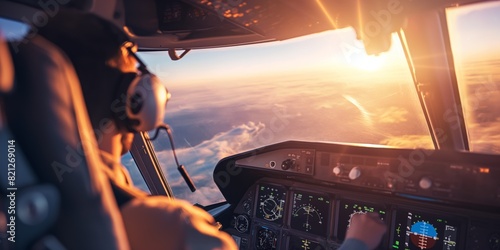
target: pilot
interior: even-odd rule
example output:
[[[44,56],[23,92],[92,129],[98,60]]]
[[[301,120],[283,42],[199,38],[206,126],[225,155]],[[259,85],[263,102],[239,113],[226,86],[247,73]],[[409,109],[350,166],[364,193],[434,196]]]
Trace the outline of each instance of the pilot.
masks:
[[[229,235],[219,230],[213,217],[203,210],[184,201],[171,199],[163,196],[150,196],[133,186],[127,170],[120,164],[121,156],[130,150],[134,133],[130,131],[129,120],[123,117],[122,96],[126,94],[129,87],[140,74],[137,68],[137,61],[131,54],[135,49],[126,35],[110,23],[94,15],[71,10],[60,11],[39,33],[61,48],[71,60],[79,78],[90,119],[98,142],[102,160],[106,164],[105,172],[108,176],[120,209],[131,249],[237,249],[236,244]]]
[[[181,200],[175,200],[160,196],[152,197],[134,187],[127,171],[120,163],[121,156],[130,150],[133,137],[132,120],[126,117],[120,104],[127,95],[131,85],[135,84],[135,78],[142,76],[137,67],[138,62],[132,54],[136,49],[129,39],[127,35],[110,23],[94,15],[70,10],[59,12],[45,27],[39,30],[40,34],[58,46],[66,53],[73,64],[79,78],[90,118],[101,152],[101,157],[106,166],[105,171],[108,176],[121,211],[130,246],[134,249],[237,249],[235,242],[229,235],[219,230],[213,217],[201,209]],[[340,249],[372,249],[377,246],[385,230],[385,226],[379,222],[377,217],[369,215],[359,215],[354,218],[351,226],[347,233],[345,245]]]

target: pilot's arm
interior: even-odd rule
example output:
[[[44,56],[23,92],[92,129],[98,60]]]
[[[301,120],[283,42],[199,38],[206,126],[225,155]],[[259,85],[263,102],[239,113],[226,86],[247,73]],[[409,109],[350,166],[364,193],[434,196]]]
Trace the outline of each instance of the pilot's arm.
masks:
[[[181,200],[168,199],[164,197],[154,196],[147,199],[136,199],[130,202],[121,208],[123,218],[131,248],[132,250],[136,249],[161,250],[197,249],[218,250],[236,250],[237,246],[233,239],[227,234],[219,230],[213,217],[205,211],[186,202]]]
[[[347,231],[345,240],[339,250],[368,250],[375,249],[379,245],[382,238],[387,229],[386,225],[379,219],[379,215],[376,213],[368,213],[364,214],[354,214],[351,219],[350,225]]]

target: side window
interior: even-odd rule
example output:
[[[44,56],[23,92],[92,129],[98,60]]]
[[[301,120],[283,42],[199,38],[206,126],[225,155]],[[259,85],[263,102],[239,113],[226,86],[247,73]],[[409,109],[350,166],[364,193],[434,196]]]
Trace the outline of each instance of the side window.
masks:
[[[463,102],[463,109],[470,143],[471,151],[496,154],[500,153],[500,141],[498,137],[500,133],[500,85],[500,25],[500,2],[486,2],[447,9],[447,14],[451,43],[460,95]]]
[[[26,36],[30,28],[27,24],[20,22],[0,17],[0,31],[5,38],[10,41],[15,40],[22,40],[24,36]]]
[[[122,156],[121,161],[128,171],[132,179],[134,185],[140,189],[148,193],[148,194],[152,194],[151,193],[146,183],[135,162],[135,161],[129,151],[128,153]]]

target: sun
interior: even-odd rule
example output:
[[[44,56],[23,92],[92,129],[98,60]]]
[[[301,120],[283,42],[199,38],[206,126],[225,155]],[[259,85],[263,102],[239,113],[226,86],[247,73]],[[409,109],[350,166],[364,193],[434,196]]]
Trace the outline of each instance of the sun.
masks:
[[[335,59],[336,63],[341,62],[346,69],[357,71],[379,71],[382,67],[387,66],[387,62],[389,58],[393,57],[391,51],[392,50],[376,55],[368,55],[365,50],[363,42],[356,40],[352,41],[353,38],[347,42],[340,43],[339,47],[342,53],[341,56]],[[397,39],[397,37],[393,37],[393,39]]]
[[[358,53],[355,55],[351,56],[350,60],[348,60],[348,64],[356,69],[373,72],[378,70],[384,66],[386,61],[386,57],[384,54],[380,55],[367,55],[364,53]]]

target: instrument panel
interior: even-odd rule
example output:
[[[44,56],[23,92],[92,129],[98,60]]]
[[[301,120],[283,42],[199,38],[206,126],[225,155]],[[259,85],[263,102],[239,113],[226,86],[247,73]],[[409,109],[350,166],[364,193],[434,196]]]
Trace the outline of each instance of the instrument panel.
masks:
[[[389,228],[377,249],[420,250],[428,249],[441,250],[458,250],[471,249],[500,250],[500,168],[500,157],[460,153],[424,152],[425,158],[415,164],[417,159],[412,150],[385,149],[322,143],[285,142],[269,147],[225,158],[216,167],[213,177],[230,205],[230,222],[223,223],[223,230],[232,235],[241,249],[337,249],[344,240],[351,216],[357,213],[376,212]],[[412,174],[401,174],[408,163],[414,166]],[[293,163],[284,167],[280,162]]]
[[[326,192],[324,188],[317,187],[300,183],[265,178],[252,186],[248,193],[255,193],[254,216],[249,217],[243,213],[245,199],[236,206],[232,227],[224,229],[241,243],[243,237],[246,244],[239,249],[257,249],[261,250],[286,249],[337,249],[344,240],[351,216],[357,213],[377,212],[382,220],[388,225],[388,230],[382,242],[377,249],[395,249],[420,250],[429,249],[450,250],[467,249],[465,243],[464,236],[468,218],[462,215],[448,212],[445,207],[421,206],[399,200],[390,199],[382,201],[375,196],[365,195],[358,196],[354,193],[331,189]]]

